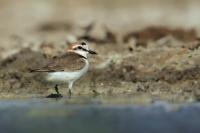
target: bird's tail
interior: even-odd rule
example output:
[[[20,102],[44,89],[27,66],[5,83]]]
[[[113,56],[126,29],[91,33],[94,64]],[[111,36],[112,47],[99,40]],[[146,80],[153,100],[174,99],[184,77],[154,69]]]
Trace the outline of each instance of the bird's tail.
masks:
[[[28,68],[28,70],[30,73],[35,72],[37,72],[37,69]]]
[[[47,70],[39,69],[33,69],[29,68],[28,70],[30,73],[37,72],[49,72]]]

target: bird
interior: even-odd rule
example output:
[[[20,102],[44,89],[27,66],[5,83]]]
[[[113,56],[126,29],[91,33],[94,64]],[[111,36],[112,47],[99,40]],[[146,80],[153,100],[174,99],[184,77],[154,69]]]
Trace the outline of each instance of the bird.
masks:
[[[39,68],[29,70],[31,71],[29,72],[38,72],[47,73],[46,79],[47,81],[60,82],[68,83],[69,95],[70,97],[72,94],[72,89],[74,82],[81,78],[84,74],[86,74],[89,68],[89,64],[88,57],[89,54],[93,54],[94,55],[98,53],[90,49],[87,43],[83,41],[80,42],[77,42],[73,44],[72,45],[70,48],[68,48],[67,52],[57,57],[51,59],[43,66]],[[46,97],[50,98],[57,97],[62,97],[58,89],[58,84],[56,84],[55,87],[56,94],[51,94]]]

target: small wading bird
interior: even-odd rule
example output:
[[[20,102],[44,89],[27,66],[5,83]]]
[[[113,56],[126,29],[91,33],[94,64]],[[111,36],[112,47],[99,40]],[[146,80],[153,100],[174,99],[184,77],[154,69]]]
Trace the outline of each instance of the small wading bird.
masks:
[[[70,97],[72,93],[71,89],[72,90],[73,83],[77,80],[87,72],[89,67],[88,56],[88,54],[97,54],[96,52],[89,49],[88,45],[84,42],[78,42],[80,43],[75,43],[72,47],[67,50],[67,54],[66,52],[64,55],[54,58],[48,62],[45,66],[37,69],[33,69],[29,71],[32,72],[47,72],[47,80],[50,81],[57,81],[68,82],[69,93]],[[55,92],[56,90],[57,94],[51,94],[48,96],[46,96],[50,98],[57,97],[62,97],[58,90],[58,84],[55,85]]]

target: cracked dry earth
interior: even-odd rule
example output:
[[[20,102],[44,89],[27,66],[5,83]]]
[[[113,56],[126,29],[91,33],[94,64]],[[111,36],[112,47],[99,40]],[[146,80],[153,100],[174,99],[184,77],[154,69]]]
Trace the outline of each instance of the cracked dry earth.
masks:
[[[35,73],[29,73],[28,69],[40,66],[42,66],[46,61],[54,56],[64,53],[66,48],[73,42],[80,40],[87,40],[91,47],[97,51],[100,55],[90,58],[91,68],[87,74],[74,84],[73,93],[74,96],[83,96],[87,95],[92,96],[112,96],[123,95],[129,97],[133,97],[142,101],[151,102],[158,99],[173,102],[189,102],[198,101],[200,98],[200,42],[198,38],[198,32],[194,29],[168,28],[170,27],[151,26],[138,30],[131,31],[122,35],[109,29],[109,27],[100,26],[105,28],[98,28],[99,24],[92,23],[79,29],[81,34],[73,34],[61,39],[59,37],[48,40],[52,35],[48,33],[45,40],[30,41],[22,36],[11,36],[7,41],[11,43],[22,44],[18,51],[12,54],[5,56],[6,52],[3,53],[0,63],[0,97],[4,98],[23,97],[38,97],[45,96],[50,93],[54,92],[54,83],[48,83],[44,78],[45,74]],[[39,27],[37,33],[57,31],[64,28],[68,29],[73,24],[52,23],[48,23]],[[67,85],[63,84],[60,87],[61,92],[67,96]],[[65,33],[60,33],[55,36],[65,36]]]

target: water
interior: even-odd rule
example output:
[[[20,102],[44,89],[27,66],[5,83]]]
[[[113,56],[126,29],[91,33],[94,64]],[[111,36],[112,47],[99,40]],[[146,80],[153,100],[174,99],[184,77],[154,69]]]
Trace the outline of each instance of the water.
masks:
[[[0,101],[0,133],[7,133],[11,132],[20,133],[46,133],[44,132],[53,133],[67,133],[65,132],[74,133],[129,133],[127,132],[134,133],[154,133],[158,132],[167,133],[178,133],[176,132],[185,133],[191,133],[200,132],[200,103],[187,104],[183,104],[179,105],[166,103],[161,101],[155,102],[151,104],[145,105],[129,103],[123,104],[116,104],[118,103],[110,104],[106,104],[99,101],[91,98],[79,98],[76,102],[76,99],[66,99],[64,98],[59,100],[39,98],[40,99],[22,99],[4,100],[6,99]]]

